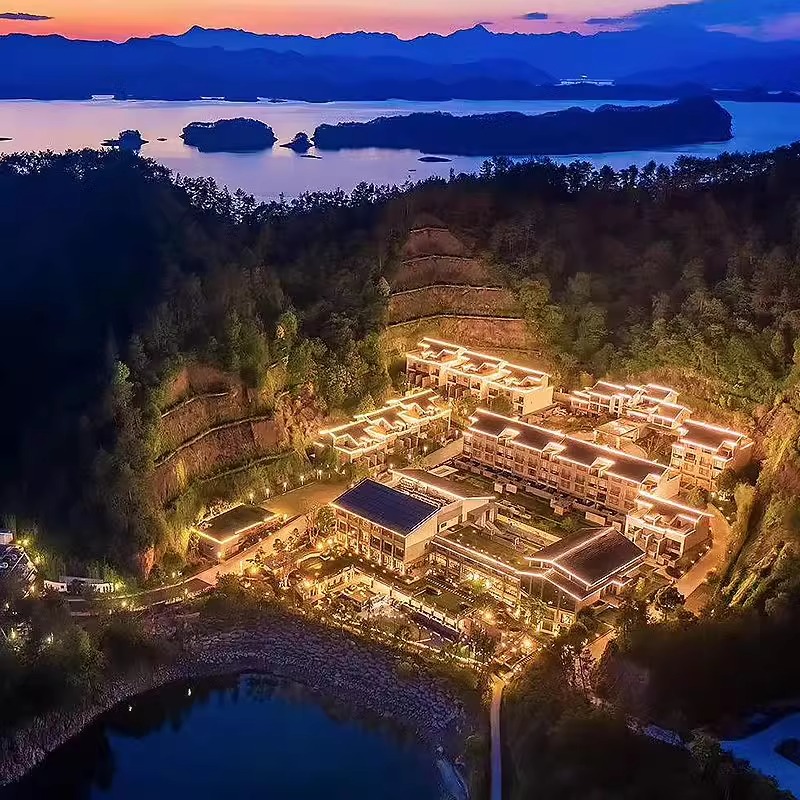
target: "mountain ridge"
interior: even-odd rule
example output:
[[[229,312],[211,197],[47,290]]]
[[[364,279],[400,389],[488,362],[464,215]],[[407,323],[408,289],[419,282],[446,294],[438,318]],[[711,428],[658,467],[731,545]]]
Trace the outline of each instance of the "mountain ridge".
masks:
[[[404,40],[395,34],[366,32],[336,33],[321,37],[301,35],[263,34],[237,29],[215,29],[196,26],[179,35],[156,35],[153,39],[170,42],[187,48],[217,46],[229,49],[270,49],[277,52],[290,50],[304,55],[327,54],[370,56],[383,55],[401,55],[430,63],[463,60],[468,51],[470,60],[481,60],[498,55],[532,64],[560,78],[589,74],[600,77],[619,78],[651,70],[698,66],[713,60],[793,54],[800,56],[800,41],[764,42],[726,32],[710,31],[692,26],[647,25],[633,30],[601,32],[587,36],[576,32],[557,32],[544,34],[512,33],[496,33],[479,24],[447,35],[431,33]]]

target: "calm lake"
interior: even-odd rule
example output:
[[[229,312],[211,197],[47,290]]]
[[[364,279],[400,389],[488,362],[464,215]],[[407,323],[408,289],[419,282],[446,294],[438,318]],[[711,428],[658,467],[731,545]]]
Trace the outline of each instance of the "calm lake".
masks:
[[[266,676],[248,675],[172,684],[123,703],[48,758],[24,780],[7,791],[11,800],[143,800],[177,800],[245,800],[263,798],[302,800],[372,798],[388,800],[437,800],[443,796],[433,756],[414,740],[344,713],[341,707],[325,703],[298,685],[279,682]]]
[[[419,163],[419,152],[372,149],[320,153],[322,160],[303,158],[277,145],[270,151],[253,154],[203,154],[184,145],[179,137],[183,128],[192,121],[213,121],[224,118],[249,117],[271,124],[281,144],[303,130],[311,135],[318,124],[370,120],[378,116],[440,110],[462,115],[515,110],[532,114],[565,109],[575,102],[455,101],[436,103],[394,101],[313,104],[301,102],[274,103],[174,102],[94,100],[83,102],[0,101],[0,137],[11,137],[11,141],[0,142],[0,152],[93,147],[127,129],[138,129],[149,142],[141,151],[180,174],[194,177],[210,176],[233,189],[242,188],[260,198],[292,197],[309,190],[352,189],[359,181],[399,185],[434,175],[448,176],[451,168],[459,172],[476,171],[484,159],[454,156],[451,163]],[[766,150],[800,139],[800,104],[723,103],[734,117],[735,137],[732,142],[658,151],[618,153],[587,157],[594,163],[622,167],[652,160],[671,162],[681,153],[712,156],[728,150]],[[601,102],[584,102],[583,107],[596,108]],[[643,105],[621,101],[618,105]]]

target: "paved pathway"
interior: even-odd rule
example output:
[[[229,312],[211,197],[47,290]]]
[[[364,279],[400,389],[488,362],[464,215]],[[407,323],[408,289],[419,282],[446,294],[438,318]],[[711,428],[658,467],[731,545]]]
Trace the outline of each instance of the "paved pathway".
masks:
[[[709,511],[714,515],[711,524],[713,541],[712,546],[704,556],[677,581],[676,587],[686,599],[686,608],[694,612],[699,611],[708,599],[708,593],[704,584],[710,574],[721,567],[724,563],[730,540],[731,532],[730,525],[720,511],[713,506],[709,506]]]
[[[491,749],[490,774],[491,784],[490,800],[502,800],[503,792],[502,765],[502,745],[500,725],[502,698],[505,682],[496,675],[493,680],[491,705],[490,711]]]

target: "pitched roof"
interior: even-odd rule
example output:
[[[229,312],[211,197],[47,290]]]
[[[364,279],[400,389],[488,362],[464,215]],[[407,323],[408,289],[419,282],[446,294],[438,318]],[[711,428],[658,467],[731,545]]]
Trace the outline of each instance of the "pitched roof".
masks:
[[[542,451],[549,445],[560,442],[565,434],[526,423],[517,419],[503,416],[484,409],[477,409],[469,430],[487,434],[496,438],[505,435],[509,436],[514,442],[536,450]]]
[[[682,438],[697,444],[705,449],[718,450],[728,442],[734,446],[741,444],[743,440],[747,438],[745,434],[728,429],[689,419],[682,424]]]
[[[276,514],[261,507],[243,504],[235,507],[209,520],[204,527],[198,525],[198,530],[205,538],[222,543],[275,518]]]
[[[588,529],[563,539],[541,550],[533,557],[533,561],[551,565],[571,578],[590,587],[618,572],[624,571],[638,561],[644,558],[644,552],[613,527],[603,529]]]
[[[341,495],[334,501],[333,505],[399,534],[406,535],[417,529],[428,519],[437,513],[440,506],[369,479],[365,479]]]

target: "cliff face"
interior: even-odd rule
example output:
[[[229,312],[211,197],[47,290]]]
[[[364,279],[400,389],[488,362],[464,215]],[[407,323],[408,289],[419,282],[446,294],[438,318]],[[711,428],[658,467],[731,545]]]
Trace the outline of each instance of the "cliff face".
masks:
[[[160,423],[160,446],[152,479],[153,490],[159,502],[164,505],[175,499],[195,480],[209,478],[225,471],[290,449],[309,440],[319,426],[322,415],[320,406],[313,394],[306,392],[295,398],[285,393],[273,403],[266,393],[247,388],[239,379],[207,366],[193,365],[182,370],[167,387],[165,404]]]
[[[755,434],[756,456],[762,463],[760,474],[754,490],[746,523],[734,527],[734,538],[727,567],[719,577],[718,601],[725,605],[766,607],[780,601],[783,595],[800,582],[800,472],[800,391],[795,390],[779,398],[771,409],[757,412]]]

